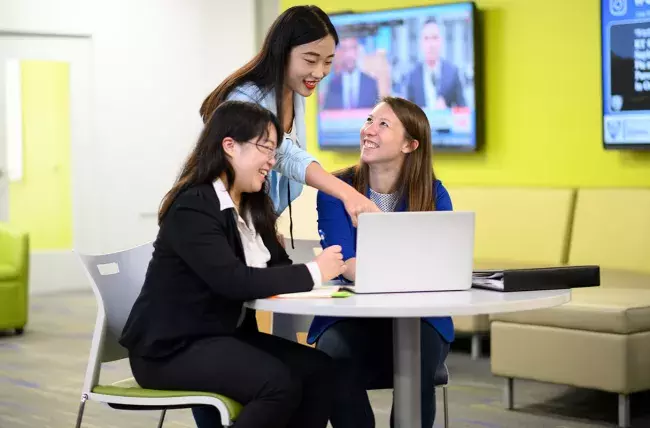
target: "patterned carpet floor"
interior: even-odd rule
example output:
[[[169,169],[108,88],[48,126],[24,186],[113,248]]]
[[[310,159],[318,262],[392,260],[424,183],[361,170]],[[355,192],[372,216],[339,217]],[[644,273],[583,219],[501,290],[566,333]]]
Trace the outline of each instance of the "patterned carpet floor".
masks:
[[[30,321],[24,335],[0,334],[0,428],[69,428],[74,427],[96,312],[94,299],[91,292],[77,292],[33,297],[31,302]],[[525,381],[516,381],[515,397],[516,411],[504,411],[501,404],[503,380],[491,376],[488,357],[472,362],[468,355],[468,342],[459,339],[452,348],[452,353],[447,361],[451,375],[449,390],[450,428],[533,428],[537,427],[560,428],[616,427],[617,398],[614,394]],[[156,427],[159,413],[118,411],[93,402],[86,406],[83,428],[107,428]],[[650,394],[637,394],[632,397],[633,427],[650,427]],[[371,395],[378,428],[387,428],[391,397],[391,391],[373,391]],[[125,360],[104,366],[101,382],[112,382],[131,375]],[[190,411],[176,410],[168,413],[165,427],[194,427]],[[438,394],[438,416],[435,427],[442,427],[442,394]]]

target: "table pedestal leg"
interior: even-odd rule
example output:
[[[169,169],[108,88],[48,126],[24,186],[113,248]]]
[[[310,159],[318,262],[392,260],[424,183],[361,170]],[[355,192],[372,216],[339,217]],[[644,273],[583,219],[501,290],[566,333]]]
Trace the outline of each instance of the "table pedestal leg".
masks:
[[[288,314],[276,313],[272,313],[272,334],[279,337],[295,342],[297,341],[297,331],[295,327],[295,316]]]
[[[421,357],[420,326],[421,320],[417,318],[396,318],[393,322],[393,345],[394,367],[394,410],[395,428],[418,428],[422,427],[421,416]]]

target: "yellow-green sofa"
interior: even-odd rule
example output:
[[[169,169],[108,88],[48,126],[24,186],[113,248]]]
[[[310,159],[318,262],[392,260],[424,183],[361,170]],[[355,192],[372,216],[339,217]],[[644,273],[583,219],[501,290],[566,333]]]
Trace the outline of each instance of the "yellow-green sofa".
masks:
[[[21,335],[28,320],[28,283],[29,261],[29,240],[27,234],[16,229],[5,223],[0,223],[0,330],[14,330]]]
[[[493,374],[506,378],[506,406],[513,408],[513,379],[521,378],[612,392],[619,395],[619,427],[630,427],[629,394],[650,389],[650,189],[579,189],[577,197],[569,242],[568,263],[573,265],[596,264],[601,267],[601,287],[573,290],[571,302],[556,308],[491,316],[491,364]]]
[[[472,211],[476,213],[475,246],[474,256],[476,269],[493,268],[548,266],[560,265],[565,262],[567,255],[566,247],[575,197],[575,190],[560,188],[458,187],[448,187],[455,211]],[[489,333],[489,319],[487,315],[454,317],[454,326],[458,335],[472,335],[472,358],[477,359],[481,354],[481,338]]]

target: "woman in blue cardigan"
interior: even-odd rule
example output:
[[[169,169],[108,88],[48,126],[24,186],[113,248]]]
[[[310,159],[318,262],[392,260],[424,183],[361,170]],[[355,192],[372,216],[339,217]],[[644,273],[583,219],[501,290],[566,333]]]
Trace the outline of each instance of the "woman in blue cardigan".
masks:
[[[404,99],[387,97],[374,108],[360,132],[361,157],[359,164],[341,172],[339,178],[367,196],[383,211],[417,211],[452,210],[452,204],[448,193],[440,181],[435,178],[432,166],[431,130],[427,117],[420,107]],[[342,371],[330,422],[334,428],[370,428],[376,425],[366,390],[392,388],[393,377],[392,324],[391,319],[376,319],[316,317],[310,328],[308,341],[338,361]],[[421,331],[422,361],[422,428],[432,428],[435,417],[435,399],[434,376],[438,367],[443,364],[455,335],[451,317],[423,319]],[[345,280],[355,280],[356,228],[341,201],[320,191],[317,197],[318,225],[325,235],[328,245],[340,245],[346,262]],[[409,255],[395,253],[396,261]],[[396,251],[390,247],[385,251]],[[391,411],[391,428],[393,420]]]

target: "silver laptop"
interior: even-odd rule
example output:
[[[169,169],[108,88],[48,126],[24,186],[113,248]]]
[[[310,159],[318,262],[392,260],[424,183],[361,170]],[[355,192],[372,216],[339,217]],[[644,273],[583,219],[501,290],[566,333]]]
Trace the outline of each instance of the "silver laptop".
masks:
[[[423,292],[428,291],[466,290],[471,288],[473,263],[475,218],[474,212],[433,211],[435,212],[408,212],[372,213],[360,215],[357,234],[356,269],[356,281],[350,289],[356,293]]]

